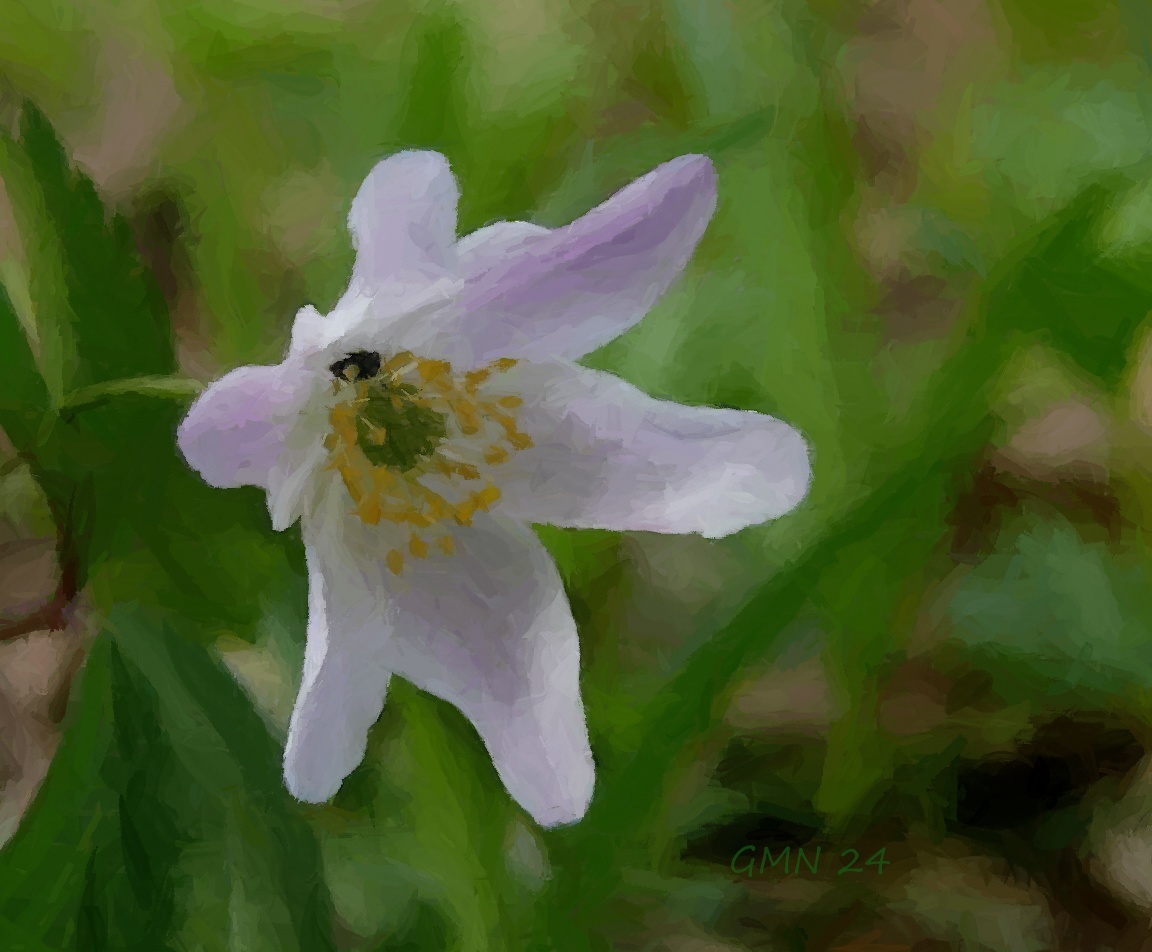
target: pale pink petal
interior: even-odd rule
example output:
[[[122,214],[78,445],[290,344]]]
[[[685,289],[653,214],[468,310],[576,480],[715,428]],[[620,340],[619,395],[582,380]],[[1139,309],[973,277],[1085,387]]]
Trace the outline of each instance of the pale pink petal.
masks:
[[[296,798],[310,802],[323,802],[335,794],[344,779],[364,758],[368,731],[380,715],[391,674],[386,662],[386,627],[381,608],[382,594],[373,565],[363,570],[337,539],[319,540],[314,527],[308,526],[305,533],[309,583],[307,642],[302,682],[291,719],[283,764],[287,788]]]
[[[687,406],[653,398],[612,375],[557,361],[545,364],[521,364],[507,376],[526,401],[516,412],[522,430],[532,437],[535,446],[514,454],[500,472],[507,514],[526,521],[576,527],[700,534],[713,539],[777,517],[794,508],[807,493],[811,475],[806,442],[794,428],[772,417],[748,411]]]
[[[277,463],[289,433],[314,391],[317,375],[298,361],[288,361],[274,366],[245,366],[232,371],[208,387],[193,403],[177,432],[178,445],[187,462],[211,485],[221,488],[255,485],[267,488],[269,475]]]
[[[491,268],[505,263],[509,256],[525,249],[542,237],[550,234],[549,229],[528,222],[506,221],[488,225],[460,239],[455,246],[460,276],[475,278]]]
[[[688,154],[658,167],[569,225],[538,236],[523,232],[519,241],[502,255],[485,256],[484,266],[469,273],[459,300],[459,312],[443,320],[439,353],[462,365],[473,365],[506,355],[536,360],[557,357],[576,359],[613,339],[639,321],[683,270],[716,207],[715,175],[708,157]],[[491,238],[513,235],[506,228]]]
[[[579,644],[575,626],[555,565],[535,535],[527,527],[486,517],[456,533],[456,554],[412,566],[413,587],[395,596],[400,612],[392,648],[394,670],[420,687],[456,705],[475,725],[507,790],[543,827],[572,822],[583,816],[593,791],[594,770],[579,690]]]
[[[365,179],[353,201],[348,221],[357,255],[353,273],[353,282],[371,290],[386,284],[418,285],[449,275],[455,267],[456,209],[459,194],[457,184],[446,159],[438,153],[425,151],[404,151],[391,156],[378,163]]]
[[[422,325],[429,313],[456,306],[457,281],[456,218],[459,191],[446,159],[433,151],[403,151],[380,161],[366,177],[352,203],[348,222],[357,254],[348,288],[327,316],[310,306],[300,309],[293,327],[290,353],[301,356],[322,352],[331,360],[339,349],[383,349],[405,325]]]
[[[544,826],[570,822],[583,815],[592,791],[594,772],[579,692],[579,646],[575,626],[554,564],[534,534],[526,527],[481,515],[472,526],[454,529],[455,553],[446,556],[434,544],[426,559],[416,559],[407,553],[402,575],[393,575],[383,562],[393,542],[379,528],[363,525],[334,492],[322,517],[340,528],[326,534],[339,551],[331,560],[342,565],[343,597],[366,607],[376,601],[375,627],[365,621],[361,646],[387,645],[384,667],[458,707],[474,723],[508,792]],[[356,614],[357,624],[370,616],[366,609]],[[357,729],[364,728],[367,716],[356,719]],[[350,755],[339,760],[351,770]]]

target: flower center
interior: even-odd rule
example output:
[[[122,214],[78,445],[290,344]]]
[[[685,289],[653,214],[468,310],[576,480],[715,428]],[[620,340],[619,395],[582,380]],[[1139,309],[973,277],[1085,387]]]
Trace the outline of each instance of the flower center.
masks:
[[[493,392],[494,376],[510,369],[517,361],[505,357],[477,370],[455,375],[449,362],[419,358],[403,351],[386,359],[379,353],[358,351],[332,363],[334,403],[329,414],[331,430],[324,444],[330,455],[329,468],[338,471],[359,516],[366,524],[377,525],[383,520],[409,528],[407,547],[409,554],[422,559],[429,553],[428,541],[416,530],[441,528],[448,520],[469,526],[476,511],[486,511],[500,496],[500,491],[481,474],[508,461],[512,453],[532,445],[531,439],[519,430],[511,411],[522,403],[518,396]],[[394,574],[402,572],[405,555],[399,546],[390,551],[384,561]],[[452,552],[452,539],[445,529],[433,541],[446,555]]]
[[[437,444],[446,436],[446,423],[444,415],[419,402],[419,390],[411,384],[385,382],[377,386],[373,381],[357,417],[358,446],[372,465],[407,472],[433,455]]]

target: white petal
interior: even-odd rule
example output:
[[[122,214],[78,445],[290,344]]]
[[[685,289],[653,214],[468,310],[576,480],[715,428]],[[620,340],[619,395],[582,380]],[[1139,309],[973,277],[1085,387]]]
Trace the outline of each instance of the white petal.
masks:
[[[292,331],[291,354],[303,355],[345,349],[381,347],[398,320],[406,319],[410,324],[423,320],[430,296],[436,311],[455,299],[457,265],[455,235],[458,187],[445,158],[435,152],[405,151],[379,162],[365,179],[353,201],[348,221],[357,254],[348,288],[326,317],[309,306],[300,310]]]
[[[687,406],[650,397],[617,377],[563,362],[520,365],[507,375],[526,401],[516,413],[521,429],[533,438],[535,446],[515,454],[500,472],[506,512],[526,521],[576,527],[700,534],[713,539],[777,517],[795,507],[807,493],[811,475],[806,442],[794,428],[772,417],[748,411]]]
[[[549,229],[527,222],[511,221],[494,223],[469,234],[458,241],[456,247],[459,271],[462,276],[474,278],[491,268],[502,264],[509,256],[530,246],[533,241],[549,234]]]
[[[363,759],[368,731],[381,712],[390,675],[386,655],[388,629],[384,620],[378,574],[373,566],[363,567],[354,560],[332,529],[305,524],[306,555],[309,573],[309,608],[306,652],[302,684],[291,718],[285,754],[284,771],[287,787],[295,797],[310,802],[322,802],[333,796],[344,779]]]
[[[221,488],[255,485],[267,488],[270,474],[277,465],[292,427],[313,394],[316,383],[316,373],[299,361],[290,360],[274,366],[244,366],[232,371],[213,383],[194,401],[177,432],[178,445],[187,462],[211,485]]]
[[[485,517],[457,532],[454,556],[419,562],[404,570],[412,586],[395,597],[400,612],[392,645],[393,669],[420,687],[456,705],[475,725],[507,790],[544,827],[575,821],[583,816],[593,791],[594,770],[579,692],[579,647],[576,629],[555,566],[535,535],[524,526]]]
[[[521,232],[520,241],[483,258],[485,266],[466,273],[458,312],[443,320],[444,356],[460,365],[475,365],[504,355],[534,360],[561,357],[575,359],[612,340],[640,320],[684,269],[716,206],[715,176],[710,161],[703,155],[685,155],[671,161],[636,180],[584,216],[564,227],[540,234]],[[493,241],[514,235],[506,226],[486,237]]]
[[[454,251],[458,186],[445,158],[437,153],[424,151],[404,151],[379,162],[365,179],[354,199],[348,221],[357,254],[352,278],[370,289],[391,283],[419,285],[450,274],[456,265]]]
[[[507,789],[540,823],[550,826],[582,817],[591,795],[594,772],[579,693],[579,647],[575,628],[555,566],[533,533],[525,527],[481,515],[471,527],[457,527],[453,556],[434,550],[422,561],[408,557],[400,577],[387,570],[383,559],[395,542],[382,527],[369,527],[347,512],[347,501],[334,491],[305,525],[310,571],[309,641],[304,680],[290,728],[285,770],[290,789],[302,799],[327,799],[364,755],[366,734],[379,713],[389,674],[394,672],[458,707],[474,723]]]

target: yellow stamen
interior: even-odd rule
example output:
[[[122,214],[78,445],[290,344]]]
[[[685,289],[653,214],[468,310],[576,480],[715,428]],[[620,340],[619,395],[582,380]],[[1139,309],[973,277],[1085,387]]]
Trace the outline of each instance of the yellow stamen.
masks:
[[[382,517],[382,510],[379,499],[374,495],[369,495],[360,499],[357,505],[357,513],[362,520],[368,525],[378,525]]]
[[[366,524],[377,525],[383,520],[406,529],[407,543],[387,553],[385,563],[395,575],[403,572],[405,553],[417,559],[428,556],[430,542],[449,555],[455,550],[451,537],[427,538],[419,533],[449,519],[461,525],[471,525],[476,512],[487,512],[500,498],[500,491],[491,482],[465,495],[461,482],[481,480],[484,474],[477,457],[494,466],[508,461],[511,453],[533,445],[531,438],[520,430],[512,411],[524,404],[522,396],[482,396],[482,387],[496,373],[504,373],[519,362],[506,357],[462,374],[454,374],[448,361],[416,357],[408,352],[399,352],[383,362],[380,375],[392,383],[361,379],[359,367],[351,364],[343,378],[333,381],[333,393],[346,395],[330,409],[330,431],[323,440],[330,457],[325,467],[338,472],[357,514]],[[405,472],[370,462],[366,454],[374,446],[389,446],[390,429],[366,417],[365,408],[376,404],[386,393],[397,414],[417,406],[446,418],[450,434]],[[447,482],[437,493],[420,482],[426,474],[437,474]]]
[[[470,499],[480,511],[487,511],[492,504],[499,500],[501,494],[500,490],[491,484],[488,484],[483,490],[473,493]]]
[[[407,351],[400,351],[394,355],[382,365],[382,371],[390,375],[399,375],[402,369],[411,364],[415,359],[411,353]]]
[[[446,361],[441,360],[417,359],[417,368],[423,382],[428,383],[432,381],[445,376],[451,372],[451,365]]]
[[[485,461],[492,465],[499,465],[505,462],[509,459],[509,455],[507,451],[498,445],[492,445],[485,451],[484,456]]]
[[[488,379],[491,374],[491,370],[487,368],[481,368],[479,369],[464,373],[465,389],[469,394],[474,394],[480,385]]]

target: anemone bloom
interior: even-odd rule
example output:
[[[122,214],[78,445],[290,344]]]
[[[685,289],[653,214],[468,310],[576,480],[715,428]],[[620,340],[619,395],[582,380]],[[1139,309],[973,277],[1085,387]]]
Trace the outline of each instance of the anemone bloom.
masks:
[[[301,518],[309,581],[307,644],[302,682],[289,727],[284,766],[287,787],[299,800],[329,799],[361,759],[393,673],[456,705],[475,725],[509,793],[544,826],[581,818],[594,788],[594,770],[580,694],[578,636],[556,567],[528,524],[723,536],[791,510],[807,491],[810,471],[804,438],[784,422],[753,412],[684,406],[651,398],[622,380],[573,362],[636,324],[684,268],[716,207],[715,175],[706,156],[684,155],[653,170],[568,226],[553,230],[522,222],[501,222],[456,239],[457,184],[442,155],[412,151],[391,156],[374,167],[353,201],[349,223],[357,254],[348,290],[327,317],[307,306],[297,314],[287,355],[279,365],[240,367],[206,388],[179,428],[179,446],[190,464],[214,487],[264,487],[274,527],[282,530]]]

